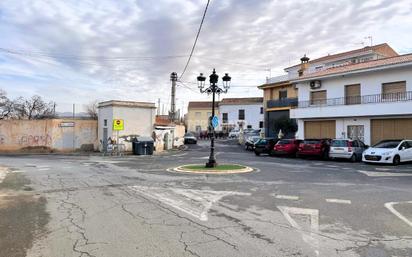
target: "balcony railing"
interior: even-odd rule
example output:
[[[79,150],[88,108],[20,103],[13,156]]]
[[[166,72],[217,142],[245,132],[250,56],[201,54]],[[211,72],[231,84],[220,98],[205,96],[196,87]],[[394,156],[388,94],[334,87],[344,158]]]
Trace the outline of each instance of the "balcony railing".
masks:
[[[267,108],[287,107],[294,107],[298,105],[298,98],[282,98],[284,99],[272,100],[268,100],[267,103]]]
[[[335,98],[323,99],[312,100],[306,101],[299,101],[297,107],[298,108],[318,107],[329,106],[350,105],[363,104],[386,103],[393,102],[397,102],[412,101],[412,91],[408,91],[406,92],[396,93],[376,94],[372,95],[356,96]]]

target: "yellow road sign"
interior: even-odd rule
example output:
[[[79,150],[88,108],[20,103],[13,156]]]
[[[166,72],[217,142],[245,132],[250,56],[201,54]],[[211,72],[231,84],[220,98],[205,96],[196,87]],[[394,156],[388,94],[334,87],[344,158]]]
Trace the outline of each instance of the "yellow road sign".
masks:
[[[113,122],[113,130],[118,131],[120,130],[124,130],[124,123],[123,119],[114,119]]]

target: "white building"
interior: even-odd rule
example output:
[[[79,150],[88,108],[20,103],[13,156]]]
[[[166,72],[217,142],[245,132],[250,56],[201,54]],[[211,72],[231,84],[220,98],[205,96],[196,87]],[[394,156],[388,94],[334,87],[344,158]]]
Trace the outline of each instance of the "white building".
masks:
[[[412,139],[412,54],[370,60],[366,62],[355,62],[303,74],[290,81],[297,87],[299,103],[297,107],[291,110],[291,118],[297,119],[299,127],[296,138],[360,138],[367,144],[373,144],[383,139],[406,138]]]
[[[222,129],[227,131],[233,128],[237,128],[241,127],[246,128],[260,129],[263,128],[263,122],[264,118],[263,109],[263,97],[250,97],[248,98],[224,98],[219,104],[219,119],[222,125]]]
[[[151,137],[154,129],[155,117],[155,112],[156,108],[154,103],[126,101],[119,101],[114,100],[110,101],[102,102],[98,104],[98,138],[102,145],[104,140],[113,139],[117,139],[118,134],[120,138],[119,143],[123,143],[126,147],[126,151],[131,151],[131,143],[126,141],[125,138],[132,136],[140,136]],[[113,119],[122,119],[124,122],[124,130],[118,132],[113,130]]]

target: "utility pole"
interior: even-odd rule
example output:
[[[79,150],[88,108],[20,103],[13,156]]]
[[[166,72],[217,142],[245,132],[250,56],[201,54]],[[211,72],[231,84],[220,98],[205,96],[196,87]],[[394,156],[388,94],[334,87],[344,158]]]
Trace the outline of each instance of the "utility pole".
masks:
[[[158,98],[158,102],[157,115],[160,115],[160,107],[161,109],[160,104],[160,100],[161,102],[160,98]]]
[[[176,72],[172,72],[170,76],[170,80],[172,81],[171,96],[171,109],[169,113],[169,118],[173,123],[176,119],[176,106],[175,101],[176,85],[177,79],[178,77]]]

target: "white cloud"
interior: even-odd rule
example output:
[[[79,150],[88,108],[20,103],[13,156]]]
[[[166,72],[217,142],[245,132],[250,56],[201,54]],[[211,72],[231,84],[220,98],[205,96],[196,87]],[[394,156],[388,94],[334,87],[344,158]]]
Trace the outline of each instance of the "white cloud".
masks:
[[[56,0],[2,0],[0,4],[0,32],[3,36],[0,47],[35,52],[49,56],[23,56],[0,53],[0,87],[13,96],[36,93],[62,104],[72,101],[86,103],[95,99],[123,99],[145,101],[154,101],[160,97],[165,104],[170,96],[169,74],[173,71],[180,73],[184,66],[187,57],[175,58],[138,59],[130,57],[178,55],[188,55],[194,39],[206,1],[202,0],[121,1],[111,0],[64,1]],[[372,35],[375,43],[387,42],[401,52],[409,51],[412,3],[408,0],[392,1],[359,1],[355,0],[333,1],[306,0],[302,1],[280,1],[226,0],[211,2],[194,57],[183,80],[193,82],[199,72],[208,73],[215,67],[219,73],[229,72],[234,80],[232,84],[252,87],[233,87],[228,95],[232,97],[240,96],[261,95],[260,91],[252,86],[261,84],[269,74],[268,69],[272,68],[272,75],[282,72],[282,68],[294,64],[306,52],[312,59],[326,54],[349,50],[360,46],[355,44],[364,41],[365,36]],[[179,86],[177,98],[181,101],[208,98]]]

